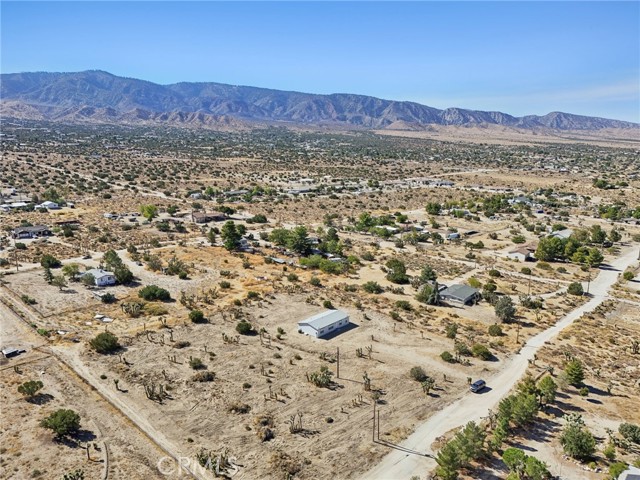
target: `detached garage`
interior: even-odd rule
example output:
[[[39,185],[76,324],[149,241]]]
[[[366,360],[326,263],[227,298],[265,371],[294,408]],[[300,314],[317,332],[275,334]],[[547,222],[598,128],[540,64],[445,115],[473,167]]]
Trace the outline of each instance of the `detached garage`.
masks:
[[[312,336],[316,338],[320,338],[334,332],[339,329],[346,327],[350,322],[348,313],[338,310],[328,310],[302,321],[298,322],[298,326],[299,332]]]

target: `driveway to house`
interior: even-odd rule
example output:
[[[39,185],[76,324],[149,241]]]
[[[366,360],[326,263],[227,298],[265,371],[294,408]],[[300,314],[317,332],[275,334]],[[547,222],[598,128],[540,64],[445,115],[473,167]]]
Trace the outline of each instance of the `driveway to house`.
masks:
[[[638,246],[632,246],[622,250],[621,255],[608,265],[603,267],[590,286],[591,300],[573,310],[562,318],[553,326],[529,339],[518,354],[511,356],[502,370],[491,377],[486,378],[488,389],[483,393],[476,394],[470,393],[436,413],[416,429],[414,433],[399,446],[403,449],[394,449],[375,467],[361,477],[366,480],[381,479],[395,480],[408,479],[415,475],[421,476],[432,470],[436,465],[431,446],[437,438],[453,429],[472,421],[478,422],[481,418],[486,417],[491,409],[495,409],[500,400],[506,396],[525,373],[528,366],[528,362],[538,350],[584,314],[592,311],[608,298],[608,290],[618,279],[618,275],[638,259]],[[407,453],[407,450],[426,453],[422,454]]]

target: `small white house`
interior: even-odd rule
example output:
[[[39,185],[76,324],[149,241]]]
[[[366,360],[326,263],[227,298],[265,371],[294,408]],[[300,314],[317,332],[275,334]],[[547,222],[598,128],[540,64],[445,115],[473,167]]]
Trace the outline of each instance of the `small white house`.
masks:
[[[96,268],[85,271],[80,277],[90,274],[94,277],[95,285],[101,287],[115,285],[117,281],[114,273],[102,270],[103,269]]]
[[[298,328],[300,332],[317,338],[325,336],[347,326],[350,323],[349,316],[346,312],[339,310],[329,310],[313,316],[302,321],[298,322]]]
[[[515,250],[511,251],[507,254],[507,257],[521,262],[532,261],[534,260],[531,250],[525,247],[523,247]]]
[[[58,203],[50,201],[45,201],[40,204],[35,206],[36,210],[37,209],[41,208],[53,210],[56,209],[60,209],[60,207]]]

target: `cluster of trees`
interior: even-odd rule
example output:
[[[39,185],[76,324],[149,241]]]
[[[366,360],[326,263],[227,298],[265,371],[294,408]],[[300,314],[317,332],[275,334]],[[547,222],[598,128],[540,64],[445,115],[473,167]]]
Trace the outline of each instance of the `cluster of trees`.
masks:
[[[338,274],[346,272],[348,270],[349,266],[348,262],[341,261],[337,262],[325,258],[320,255],[315,254],[308,257],[300,259],[300,265],[313,269],[318,269],[325,273],[334,274]]]
[[[269,240],[276,245],[286,248],[300,255],[307,255],[310,250],[310,241],[309,241],[307,228],[303,226],[298,226],[290,230],[282,228],[273,229],[269,236]]]
[[[127,284],[133,281],[133,274],[114,250],[108,250],[103,256],[102,262],[106,270],[113,272],[118,283],[123,284]]]
[[[518,386],[518,392],[505,398],[499,403],[497,412],[490,415],[492,431],[490,438],[486,438],[485,432],[472,421],[438,452],[436,475],[443,480],[457,480],[459,470],[466,467],[470,462],[499,449],[513,428],[520,428],[535,420],[539,407],[554,401],[557,389],[557,385],[551,376],[545,376],[536,384],[532,377],[528,376]],[[509,479],[516,480],[542,480],[550,477],[546,464],[534,458],[526,456],[521,450],[510,448],[504,451],[503,460],[511,472]],[[414,379],[414,369],[410,373]]]
[[[230,251],[234,251],[240,246],[240,242],[242,238],[246,233],[246,227],[241,224],[236,225],[234,221],[228,220],[223,226],[221,230],[221,236],[223,243],[224,248]]]
[[[503,461],[508,468],[510,472],[507,478],[509,480],[542,480],[552,478],[545,463],[532,456],[526,455],[523,450],[511,447],[506,449],[502,456]]]
[[[587,245],[602,245],[609,241],[613,243],[620,241],[621,235],[616,229],[612,229],[608,234],[598,225],[594,225],[588,230],[580,230],[575,232],[568,238],[547,237],[540,240],[535,255],[538,260],[545,261],[552,261],[556,260],[567,261],[580,264],[584,264],[597,267],[603,262],[603,256],[599,249]]]
[[[563,447],[565,453],[573,458],[580,460],[585,460],[589,458],[595,453],[596,445],[595,439],[586,426],[580,414],[571,414],[564,417],[566,423],[564,428],[560,437],[560,442]]]

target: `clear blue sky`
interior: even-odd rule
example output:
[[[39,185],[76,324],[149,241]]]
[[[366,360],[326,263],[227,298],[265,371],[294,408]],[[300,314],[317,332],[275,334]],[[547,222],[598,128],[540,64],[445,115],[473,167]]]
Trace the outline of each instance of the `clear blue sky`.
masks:
[[[547,113],[554,110],[640,122],[640,2],[356,2],[352,3],[308,2],[16,2],[1,0],[1,72],[105,70],[115,74],[164,83],[183,81],[208,81],[319,93],[357,93],[391,99],[410,100],[440,108],[452,106],[501,111],[517,115]]]

